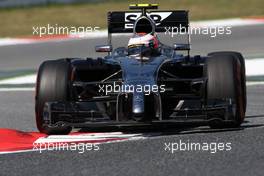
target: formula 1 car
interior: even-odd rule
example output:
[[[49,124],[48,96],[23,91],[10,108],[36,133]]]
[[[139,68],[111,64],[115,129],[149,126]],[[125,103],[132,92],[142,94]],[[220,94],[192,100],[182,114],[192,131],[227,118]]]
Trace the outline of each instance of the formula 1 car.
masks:
[[[188,11],[181,10],[173,11],[158,11],[158,4],[133,4],[129,6],[131,11],[108,12],[108,44],[95,47],[97,52],[108,52],[107,56],[94,59],[90,58],[84,59],[69,58],[45,61],[40,65],[37,76],[35,104],[36,121],[39,131],[48,134],[68,134],[74,128],[107,126],[138,125],[149,125],[169,123],[182,123],[189,122],[201,125],[208,125],[212,128],[222,128],[239,127],[244,120],[246,109],[246,101],[245,65],[243,56],[237,52],[214,52],[204,56],[190,56],[190,36],[185,43],[176,43],[172,46],[168,46],[160,42],[154,46],[134,43],[130,46],[113,49],[111,40],[114,33],[131,33],[137,36],[133,41],[140,41],[140,34],[158,34],[165,31],[168,27],[172,30],[182,27],[189,27]],[[186,54],[180,54],[183,50]]]

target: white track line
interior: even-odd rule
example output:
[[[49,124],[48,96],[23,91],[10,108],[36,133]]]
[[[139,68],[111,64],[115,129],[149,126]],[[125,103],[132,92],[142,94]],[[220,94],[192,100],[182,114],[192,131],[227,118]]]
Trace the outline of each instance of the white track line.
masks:
[[[253,86],[260,85],[264,85],[264,80],[263,82],[259,81],[255,81],[257,82],[248,82],[246,83],[248,87],[249,86]]]
[[[238,26],[242,26],[257,25],[264,24],[264,20],[262,18],[262,20],[246,18],[234,18],[232,19],[226,19],[214,20],[198,21],[196,22],[192,22],[189,24],[193,27],[208,27],[223,26],[221,27],[227,26],[234,27]]]
[[[47,137],[42,137],[36,140],[34,143],[38,143],[40,144],[45,143],[49,143],[62,142],[60,143],[67,142],[89,141],[93,140],[96,141],[117,138],[124,139],[122,138],[132,139],[135,137],[142,137],[142,134],[126,134],[119,132],[111,132],[107,133],[93,133],[89,134],[71,135],[51,135]]]
[[[256,58],[258,59],[247,59],[245,60],[246,68],[246,75],[249,76],[253,76],[264,75],[264,59],[260,58]]]
[[[33,87],[26,88],[20,87],[22,88],[0,88],[0,92],[10,92],[25,91],[35,91],[35,88]]]
[[[34,84],[36,80],[36,74],[31,74],[33,75],[19,76],[14,78],[6,79],[0,81],[0,85],[6,84],[10,85],[25,84]]]

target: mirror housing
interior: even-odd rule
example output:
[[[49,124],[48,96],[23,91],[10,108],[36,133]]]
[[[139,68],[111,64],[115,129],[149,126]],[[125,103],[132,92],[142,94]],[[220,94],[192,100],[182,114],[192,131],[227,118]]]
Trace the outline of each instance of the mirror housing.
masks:
[[[96,52],[112,52],[112,45],[100,45],[98,46],[95,47]]]
[[[190,44],[174,44],[174,48],[173,46],[174,50],[185,51],[183,50],[188,50],[189,52],[190,48]]]

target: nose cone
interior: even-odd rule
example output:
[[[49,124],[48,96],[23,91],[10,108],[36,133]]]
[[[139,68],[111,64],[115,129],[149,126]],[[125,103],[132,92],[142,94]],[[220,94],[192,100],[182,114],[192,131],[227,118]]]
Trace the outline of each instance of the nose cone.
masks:
[[[134,34],[147,33],[145,34],[155,33],[155,22],[150,18],[146,16],[142,16],[138,18],[135,23],[134,28]]]

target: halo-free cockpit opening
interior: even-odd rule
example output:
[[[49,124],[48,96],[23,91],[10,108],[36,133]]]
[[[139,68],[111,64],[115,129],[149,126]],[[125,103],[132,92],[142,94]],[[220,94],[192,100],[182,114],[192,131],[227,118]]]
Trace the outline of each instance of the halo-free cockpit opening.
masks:
[[[155,32],[154,25],[147,17],[143,16],[139,18],[135,24],[135,26],[134,33],[137,34],[144,33],[146,34],[153,33]]]

